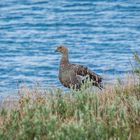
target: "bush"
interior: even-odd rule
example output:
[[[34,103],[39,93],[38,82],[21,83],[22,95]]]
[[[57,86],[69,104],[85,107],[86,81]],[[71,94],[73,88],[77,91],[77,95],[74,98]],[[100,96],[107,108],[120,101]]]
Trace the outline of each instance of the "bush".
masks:
[[[140,112],[140,103],[137,97],[139,91],[136,92],[133,88],[127,90],[127,88],[117,86],[121,89],[116,91],[116,87],[109,90],[102,91],[102,93],[94,93],[90,90],[76,91],[72,91],[68,94],[62,91],[56,90],[51,92],[46,95],[36,94],[32,94],[31,91],[26,95],[21,96],[16,104],[16,107],[11,110],[1,109],[0,116],[0,139],[3,140],[11,139],[12,140],[41,140],[45,139],[50,140],[81,140],[90,139],[88,140],[113,139],[126,139],[130,138],[135,139],[139,139],[140,137],[138,132],[140,129],[140,118],[139,120]]]

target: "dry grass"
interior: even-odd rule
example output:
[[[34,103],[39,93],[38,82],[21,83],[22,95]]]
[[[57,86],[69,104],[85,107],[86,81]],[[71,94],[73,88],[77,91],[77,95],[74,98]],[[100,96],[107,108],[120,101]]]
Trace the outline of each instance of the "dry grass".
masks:
[[[22,139],[25,140],[39,139],[43,140],[47,139],[52,140],[56,139],[59,140],[82,140],[89,139],[93,140],[108,139],[131,139],[140,140],[140,117],[140,85],[133,80],[129,77],[124,84],[120,81],[116,84],[112,86],[108,86],[102,91],[97,91],[96,93],[90,89],[84,89],[80,91],[72,91],[72,90],[67,93],[59,89],[55,89],[47,91],[41,91],[39,87],[32,89],[25,87],[21,88],[19,92],[19,99],[14,103],[15,105],[10,110],[7,103],[7,109],[1,109],[0,114],[0,138],[3,140],[11,139],[16,140]]]

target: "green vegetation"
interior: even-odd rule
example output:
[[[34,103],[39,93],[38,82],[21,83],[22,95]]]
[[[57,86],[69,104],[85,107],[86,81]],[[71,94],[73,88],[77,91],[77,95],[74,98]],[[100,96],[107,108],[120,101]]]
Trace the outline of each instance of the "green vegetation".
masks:
[[[28,91],[28,94],[21,96],[15,108],[11,110],[2,109],[0,113],[0,140],[33,140],[31,139],[40,140],[55,140],[53,139],[60,140],[83,140],[87,139],[91,140],[112,139],[118,138],[123,140],[130,138],[135,140],[140,138],[140,103],[139,98],[140,94],[140,90],[136,86],[128,85],[125,87],[118,85],[113,88],[109,88],[105,91],[101,93],[93,93],[88,90],[84,90],[76,92],[72,91],[68,94],[64,94],[62,91],[58,90],[51,93],[46,96],[40,94],[33,91]]]
[[[140,58],[136,52],[134,55],[134,59],[136,63],[135,70],[134,71],[138,76],[140,79]]]
[[[84,88],[80,91],[72,91],[72,90],[67,93],[58,89],[44,92],[38,89],[34,89],[30,90],[27,88],[20,90],[20,97],[13,109],[1,109],[0,114],[0,140],[112,140],[116,139],[125,140],[140,140],[140,89],[139,80],[135,83],[129,78],[126,83],[122,85],[121,82],[111,87],[106,87],[106,89],[102,91],[95,92],[89,89],[85,90]],[[140,69],[140,67],[136,69]],[[138,72],[138,76],[140,75]]]

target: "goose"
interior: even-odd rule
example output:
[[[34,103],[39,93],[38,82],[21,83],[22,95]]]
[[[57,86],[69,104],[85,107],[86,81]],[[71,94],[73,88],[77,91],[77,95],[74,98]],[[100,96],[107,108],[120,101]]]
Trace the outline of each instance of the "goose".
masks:
[[[94,72],[90,70],[90,69],[85,66],[77,64],[74,64],[70,63],[68,54],[69,52],[68,53],[68,48],[62,45],[61,45],[57,47],[55,51],[61,53],[62,55],[60,62],[59,71],[59,76],[58,76],[60,81],[64,87],[71,88],[78,90],[80,90],[81,87],[85,80],[84,80],[80,77],[87,76],[88,76],[90,80],[92,83],[92,85],[98,87],[100,89],[102,89],[103,88],[102,83],[102,77]]]

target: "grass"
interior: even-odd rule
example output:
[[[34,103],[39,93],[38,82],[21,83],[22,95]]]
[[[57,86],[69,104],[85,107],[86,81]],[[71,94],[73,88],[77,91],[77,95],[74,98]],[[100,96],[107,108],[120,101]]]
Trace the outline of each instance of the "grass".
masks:
[[[19,98],[14,107],[10,109],[1,108],[0,113],[0,140],[115,140],[140,140],[140,83],[138,78],[136,83],[132,82],[132,78],[128,78],[127,82],[124,85],[120,82],[114,86],[108,87],[104,90],[99,92],[95,92],[89,89],[84,88],[80,91],[74,91],[70,90],[68,94],[59,89],[55,89],[48,91],[42,91],[38,88],[31,89],[25,88],[21,89],[19,93]]]

